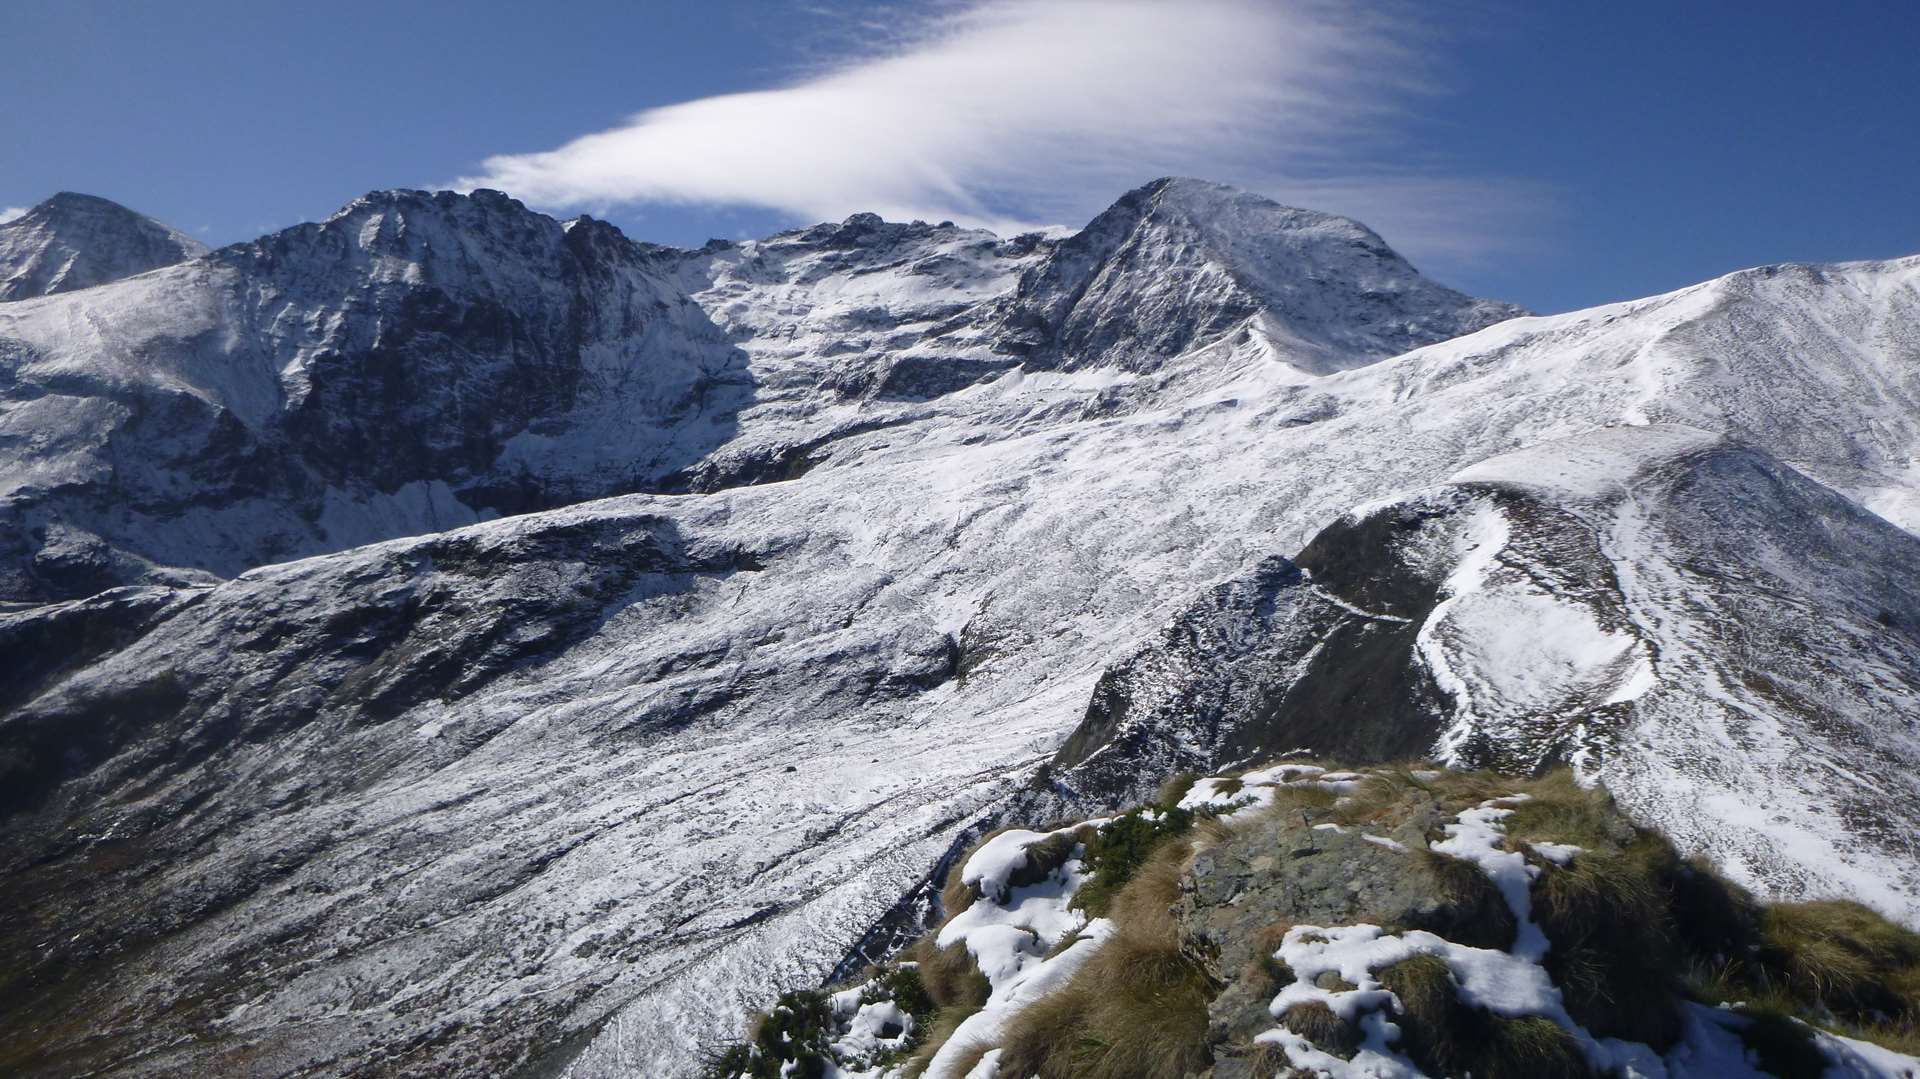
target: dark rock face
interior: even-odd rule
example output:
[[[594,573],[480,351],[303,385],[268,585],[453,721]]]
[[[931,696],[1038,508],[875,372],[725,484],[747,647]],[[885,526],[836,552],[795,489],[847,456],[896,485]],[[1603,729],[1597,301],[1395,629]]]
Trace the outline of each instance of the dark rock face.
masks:
[[[633,244],[611,226],[585,217],[564,226],[501,195],[388,191],[360,199],[332,218],[222,250],[171,277],[133,282],[97,303],[127,326],[86,347],[135,354],[133,376],[74,374],[52,358],[0,339],[7,372],[0,394],[22,426],[60,428],[93,438],[72,481],[17,489],[1,537],[0,597],[42,600],[81,595],[127,580],[166,580],[166,565],[232,575],[252,565],[402,534],[656,487],[729,436],[732,417],[752,395],[743,357],[671,279],[679,255]],[[139,310],[169,305],[220,312],[179,330],[141,323]],[[54,411],[61,401],[85,401],[84,417]],[[219,543],[195,542],[209,530]]]
[[[1162,778],[1180,770],[1204,771],[1302,750],[1336,759],[1369,762],[1418,757],[1430,749],[1447,713],[1447,702],[1415,655],[1416,636],[1438,597],[1439,578],[1408,540],[1423,531],[1441,532],[1455,507],[1442,498],[1392,507],[1359,520],[1342,520],[1324,530],[1293,560],[1272,556],[1245,578],[1214,587],[1175,617],[1159,638],[1101,675],[1085,717],[1052,761],[1062,784],[1106,807],[1142,802]]]
[[[1468,485],[1437,490],[1326,526],[1291,560],[1274,555],[1246,577],[1212,588],[1175,617],[1155,640],[1102,674],[1085,716],[1052,760],[1057,785],[1073,793],[1068,806],[1110,808],[1143,801],[1163,777],[1182,770],[1208,771],[1297,752],[1360,764],[1428,756],[1461,704],[1437,682],[1420,640],[1444,595],[1444,581],[1460,565],[1462,536],[1475,512],[1497,512],[1508,524],[1499,558],[1543,591],[1586,612],[1602,630],[1633,634],[1618,580],[1592,526],[1552,501],[1496,485]],[[1530,772],[1609,745],[1628,716],[1624,703],[1576,698],[1540,706],[1530,719],[1513,718],[1525,737],[1476,730],[1448,749],[1458,764]]]
[[[287,404],[273,426],[308,470],[331,484],[364,483],[385,491],[424,479],[444,479],[480,507],[519,512],[624,490],[538,491],[514,498],[500,491],[490,471],[508,439],[547,419],[561,418],[591,394],[595,348],[634,348],[656,325],[677,319],[692,339],[649,341],[661,354],[620,357],[671,413],[727,379],[736,390],[744,384],[744,371],[725,371],[729,356],[693,305],[662,280],[665,266],[606,224],[584,217],[564,228],[496,192],[380,192],[320,225],[304,226],[216,255],[264,291],[297,292],[305,281],[336,267],[360,270],[322,303],[352,316],[337,327],[290,343],[310,359],[286,386]],[[710,349],[711,372],[688,367],[686,352]]]
[[[0,302],[25,299],[86,288],[204,255],[208,248],[180,232],[105,199],[65,191],[37,205],[18,218],[0,224]]]
[[[1222,991],[1209,1004],[1209,1035],[1215,1054],[1214,1079],[1255,1074],[1246,1070],[1256,1036],[1275,1025],[1269,1008],[1277,991],[1271,964],[1281,933],[1295,925],[1341,926],[1362,923],[1426,930],[1477,946],[1504,950],[1512,945],[1514,920],[1491,889],[1476,890],[1465,900],[1436,876],[1435,862],[1414,856],[1451,816],[1433,799],[1411,796],[1392,808],[1393,826],[1374,833],[1406,848],[1398,851],[1366,838],[1362,829],[1315,828],[1328,814],[1318,809],[1281,814],[1238,829],[1223,842],[1202,848],[1189,868],[1175,912],[1183,952],[1197,958]]]
[[[83,600],[24,612],[0,614],[0,649],[10,660],[0,672],[0,710],[13,709],[64,672],[80,667],[132,642],[149,628],[155,618],[198,598],[190,593],[183,596],[166,589],[127,588],[104,591]],[[32,776],[15,776],[30,783]]]
[[[146,668],[137,679],[101,689],[50,695],[9,715],[0,784],[2,813],[35,812],[43,795],[80,776],[97,792],[131,781],[158,782],[234,742],[260,742],[329,716],[351,724],[378,724],[426,700],[456,701],[499,676],[569,646],[607,616],[608,605],[644,579],[672,584],[681,573],[729,574],[755,560],[732,551],[686,553],[670,520],[643,518],[555,526],[500,542],[456,533],[367,561],[355,572],[328,583],[332,602],[279,604],[264,596],[248,596],[249,610],[222,623],[231,649],[252,659],[243,670],[216,676],[183,662]],[[80,601],[0,617],[0,639],[12,642],[19,665],[4,690],[15,703],[41,695],[65,670],[157,629],[159,623],[205,600],[206,592],[123,589]],[[291,679],[312,680],[314,692],[261,709],[260,694]]]

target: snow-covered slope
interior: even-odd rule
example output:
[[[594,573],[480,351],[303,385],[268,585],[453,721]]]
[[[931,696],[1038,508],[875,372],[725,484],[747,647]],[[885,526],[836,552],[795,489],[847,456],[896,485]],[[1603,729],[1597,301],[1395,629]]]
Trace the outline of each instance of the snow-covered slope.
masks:
[[[375,192],[328,219],[109,287],[0,309],[0,491],[17,523],[0,536],[0,598],[72,598],[115,583],[228,577],[251,565],[634,490],[711,489],[788,477],[810,467],[845,435],[973,417],[982,402],[942,400],[988,376],[1055,366],[1099,371],[1085,386],[1111,385],[1199,343],[1226,338],[1257,344],[1280,363],[1316,369],[1370,362],[1410,344],[1432,342],[1514,313],[1428,283],[1361,226],[1191,181],[1164,181],[1130,194],[1071,245],[917,223],[889,224],[869,214],[756,242],[685,252],[637,244],[590,218],[562,225],[496,193]],[[1009,312],[1052,304],[1086,242],[1126,226],[1120,247],[1099,240],[1098,292],[1084,295],[1041,356],[1007,329]],[[1087,329],[1123,308],[1183,328],[1147,336],[1130,322],[1090,336]],[[987,417],[996,437],[1027,410]]]
[[[1054,760],[1071,803],[1097,806],[1138,800],[1160,775],[1301,749],[1365,760],[1428,755],[1449,764],[1530,773],[1554,761],[1571,761],[1585,777],[1605,782],[1629,811],[1767,895],[1852,895],[1913,920],[1920,908],[1920,541],[1762,453],[1692,427],[1612,427],[1498,456],[1458,472],[1447,485],[1333,523],[1292,560],[1275,557],[1246,579],[1219,586],[1178,615],[1160,636],[1102,676],[1088,715]]]
[[[1871,557],[1906,566],[1906,539],[1812,482],[1888,511],[1911,495],[1920,260],[1751,271],[1643,302],[1502,323],[1391,358],[1385,352],[1481,324],[1502,310],[1411,282],[1359,284],[1357,235],[1322,217],[1274,241],[1296,261],[1258,281],[1175,227],[1122,231],[1159,249],[1116,243],[1082,296],[1151,298],[1156,279],[1196,282],[1189,334],[1071,332],[1018,354],[1005,313],[1056,279],[1069,243],[864,219],[689,253],[630,244],[590,221],[561,226],[494,195],[391,194],[363,200],[329,221],[114,285],[0,308],[0,447],[30,595],[77,595],[119,579],[174,581],[12,612],[0,627],[9,655],[0,743],[13,794],[0,836],[0,898],[25,913],[0,930],[8,981],[0,994],[41,1068],[254,1073],[573,1067],[575,1074],[682,1074],[750,1008],[834,968],[981,814],[1006,805],[1085,717],[1104,672],[1150,643],[1202,590],[1225,584],[1223,609],[1287,588],[1294,554],[1353,509],[1398,504],[1493,456],[1615,424],[1661,421],[1730,434],[1778,483],[1699,482],[1752,513],[1831,516],[1835,533],[1762,531],[1825,565]],[[1771,562],[1741,563],[1739,585],[1687,599],[1654,572],[1568,654],[1601,685],[1616,660],[1666,645],[1628,618],[1691,626],[1775,592],[1838,627],[1906,603],[1898,577],[1850,576],[1835,600]],[[1883,659],[1845,666],[1844,722],[1738,685],[1725,693],[1763,729],[1843,765],[1856,727],[1909,699],[1903,635]],[[1718,783],[1714,813],[1789,862],[1808,831],[1766,808],[1781,770],[1729,739],[1688,745],[1684,764]],[[1525,741],[1546,709],[1505,683],[1469,702],[1479,729]],[[1654,521],[1649,558],[1725,559],[1733,536]],[[1753,872],[1781,894],[1857,880],[1891,847],[1860,837],[1855,866],[1796,878]],[[1551,497],[1564,525],[1510,534],[1594,539],[1611,502]],[[1389,599],[1328,580],[1320,617],[1365,619]],[[1785,648],[1763,615],[1759,637],[1703,635],[1717,678],[1738,647]],[[1479,671],[1444,630],[1475,613],[1463,602],[1428,637],[1450,671]],[[480,516],[620,490],[652,491],[438,531]],[[1900,730],[1883,722],[1858,760],[1909,760]],[[1648,729],[1716,733],[1723,712],[1674,712]],[[1454,713],[1437,690],[1415,742],[1437,741]],[[284,565],[242,570],[269,558],[430,531]],[[1505,515],[1489,474],[1456,497]],[[1677,709],[1720,707],[1706,691],[1657,688]],[[1613,556],[1593,547],[1555,571],[1574,579]],[[1369,321],[1352,304],[1371,290],[1400,313]],[[1653,802],[1671,775],[1620,768]],[[1254,315],[1213,316],[1245,294],[1274,301]],[[1647,512],[1681,514],[1684,483]],[[45,565],[85,569],[56,589]],[[1441,551],[1433,565],[1494,572]]]
[[[1114,366],[1134,371],[1149,370],[1197,345],[1233,332],[1265,345],[1282,361],[1314,374],[1359,365],[1522,314],[1517,307],[1465,297],[1422,277],[1373,232],[1351,219],[1283,206],[1256,195],[1195,179],[1167,178],[1129,193],[1028,271],[995,320],[1007,349],[1036,367]]]
[[[742,244],[713,243],[683,259],[680,284],[745,353],[754,381],[754,396],[737,417],[738,435],[688,474],[686,483],[700,490],[784,477],[804,471],[841,436],[927,418],[929,401],[1015,367],[1019,361],[993,351],[979,307],[1013,289],[1022,270],[1034,264],[1049,247],[1037,233],[1003,240],[990,233],[922,222],[892,223],[861,213],[838,225],[824,224]]]
[[[64,191],[31,208],[22,216],[0,224],[0,302],[83,289],[205,255],[207,248],[183,233],[105,199]]]

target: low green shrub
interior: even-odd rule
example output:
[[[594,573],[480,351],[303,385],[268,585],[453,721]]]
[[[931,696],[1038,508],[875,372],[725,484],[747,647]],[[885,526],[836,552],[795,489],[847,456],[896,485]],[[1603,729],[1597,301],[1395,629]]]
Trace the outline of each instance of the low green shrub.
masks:
[[[1091,878],[1075,893],[1073,906],[1095,917],[1105,915],[1115,895],[1131,881],[1142,865],[1169,839],[1186,835],[1194,825],[1194,814],[1187,810],[1174,808],[1162,810],[1151,816],[1139,810],[1131,811],[1105,825],[1086,840],[1083,864]]]
[[[709,1073],[719,1079],[824,1079],[834,1068],[829,1049],[835,1030],[831,1003],[826,992],[819,990],[797,990],[782,994],[773,1008],[757,1017],[745,1043],[728,1048],[709,1065]]]

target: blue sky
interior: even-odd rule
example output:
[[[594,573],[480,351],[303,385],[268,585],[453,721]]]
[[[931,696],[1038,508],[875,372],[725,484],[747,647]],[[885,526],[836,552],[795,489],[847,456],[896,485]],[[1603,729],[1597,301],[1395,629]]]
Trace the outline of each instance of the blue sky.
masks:
[[[1429,272],[1456,286],[1549,312],[1662,291],[1752,264],[1920,253],[1920,3],[1458,3],[1359,6],[1323,0],[1192,0],[1176,5],[1086,0],[919,4],[788,2],[509,5],[333,2],[318,6],[201,1],[182,5],[16,0],[0,18],[0,208],[26,206],[61,188],[105,195],[221,244],[324,215],[368,188],[490,182],[554,212],[595,211],[641,238],[685,245],[868,210],[996,224],[1081,223],[1128,186],[1168,172],[1218,179],[1366,220]]]

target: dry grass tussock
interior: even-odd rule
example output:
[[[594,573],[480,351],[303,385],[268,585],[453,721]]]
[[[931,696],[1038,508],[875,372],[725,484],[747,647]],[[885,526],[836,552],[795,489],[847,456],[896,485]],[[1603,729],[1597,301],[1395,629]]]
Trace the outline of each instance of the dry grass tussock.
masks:
[[[1537,1076],[1584,1076],[1592,1074],[1576,1041],[1553,1021],[1540,1017],[1503,1018],[1466,1005],[1460,999],[1457,984],[1446,963],[1433,956],[1417,956],[1382,969],[1378,974],[1381,984],[1399,997],[1402,1007],[1398,1020],[1402,1030],[1401,1049],[1430,1075],[1471,1075],[1485,1079],[1519,1079]]]
[[[1183,838],[1163,843],[1110,903],[1109,914],[1116,931],[1065,986],[1024,1009],[1010,1024],[1001,1065],[1003,1073],[1049,1079],[1177,1079],[1208,1066],[1207,1005],[1217,990],[1197,963],[1180,952],[1171,908],[1179,897],[1180,879],[1192,856],[1192,844]]]

